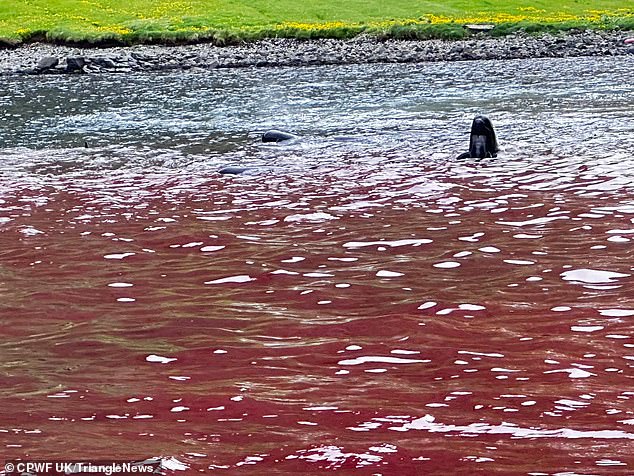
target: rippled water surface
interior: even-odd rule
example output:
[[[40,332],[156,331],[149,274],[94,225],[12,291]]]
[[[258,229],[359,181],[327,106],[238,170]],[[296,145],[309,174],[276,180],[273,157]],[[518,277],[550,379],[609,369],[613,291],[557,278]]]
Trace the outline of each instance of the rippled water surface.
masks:
[[[5,458],[162,459],[169,472],[277,475],[314,474],[421,475],[470,474],[632,474],[634,470],[634,122],[634,62],[616,58],[236,70],[192,74],[3,78],[0,96],[0,457]],[[469,123],[477,112],[491,116],[503,148],[497,159],[458,162],[453,158],[467,148]],[[258,135],[272,127],[291,130],[304,138],[288,145],[261,145]],[[225,165],[254,166],[244,176],[222,176],[216,170]]]

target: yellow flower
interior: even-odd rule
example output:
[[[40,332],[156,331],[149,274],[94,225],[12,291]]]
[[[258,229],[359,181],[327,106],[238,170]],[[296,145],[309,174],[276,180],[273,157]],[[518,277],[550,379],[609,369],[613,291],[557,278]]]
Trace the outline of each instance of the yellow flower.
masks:
[[[366,27],[388,29],[397,26],[431,25],[485,23],[499,24],[524,22],[547,23],[559,23],[569,21],[600,21],[607,17],[613,16],[617,17],[634,16],[631,11],[624,9],[612,11],[587,10],[584,14],[574,15],[561,12],[548,14],[545,10],[532,7],[519,7],[517,13],[500,13],[480,12],[470,15],[452,17],[432,14],[428,14],[421,18],[413,19],[389,20],[361,23],[355,22],[347,23],[339,21],[314,23],[302,22],[284,22],[277,25],[274,29],[281,30],[288,29],[312,32],[318,32],[342,28],[361,28]]]
[[[128,28],[117,25],[104,25],[102,26],[97,26],[95,29],[100,32],[107,33],[112,33],[118,35],[127,35],[133,32]]]

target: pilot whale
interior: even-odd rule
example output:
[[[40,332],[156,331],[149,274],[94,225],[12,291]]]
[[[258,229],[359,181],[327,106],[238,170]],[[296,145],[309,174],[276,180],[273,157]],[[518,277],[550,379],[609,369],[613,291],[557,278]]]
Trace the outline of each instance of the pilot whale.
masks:
[[[278,130],[273,129],[266,132],[262,135],[261,140],[264,143],[277,143],[287,141],[298,137],[290,133]],[[219,170],[219,173],[224,174],[241,174],[250,168],[247,167],[233,166],[229,166],[223,168]]]
[[[457,159],[474,158],[486,158],[497,157],[499,149],[495,132],[492,123],[488,117],[480,115],[474,118],[471,128],[470,137],[469,151],[459,155]]]
[[[276,130],[269,130],[262,135],[262,142],[265,143],[275,142],[275,143],[284,141],[296,138],[296,136],[290,133],[282,131]]]

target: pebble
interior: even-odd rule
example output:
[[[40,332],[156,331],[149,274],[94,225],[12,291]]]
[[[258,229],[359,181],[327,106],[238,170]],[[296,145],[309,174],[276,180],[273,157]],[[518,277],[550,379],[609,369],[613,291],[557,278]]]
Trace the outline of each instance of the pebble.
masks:
[[[544,57],[598,56],[634,55],[634,51],[626,32],[590,31],[574,31],[565,33],[534,36],[521,33],[503,37],[492,37],[485,33],[477,33],[464,40],[381,40],[364,35],[348,40],[322,39],[318,40],[270,39],[233,46],[218,46],[207,44],[172,46],[140,45],[127,47],[85,48],[38,43],[0,49],[0,75],[19,74],[75,74],[128,73],[146,71],[210,70],[220,68],[300,66],[375,63],[492,60]]]

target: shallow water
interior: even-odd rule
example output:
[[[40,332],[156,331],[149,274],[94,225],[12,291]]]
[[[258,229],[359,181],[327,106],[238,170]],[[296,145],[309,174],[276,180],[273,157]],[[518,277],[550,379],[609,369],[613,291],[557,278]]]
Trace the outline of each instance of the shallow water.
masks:
[[[0,457],[5,458],[162,459],[171,473],[216,472],[228,474],[628,474],[634,471],[633,339],[634,137],[634,62],[626,57],[217,71],[210,74],[5,78],[0,95],[0,301]],[[456,162],[453,158],[466,149],[470,120],[479,112],[494,120],[502,149],[498,159]],[[259,134],[271,127],[291,130],[304,138],[288,145],[260,144]],[[220,176],[216,170],[225,165],[255,166],[244,176]]]

